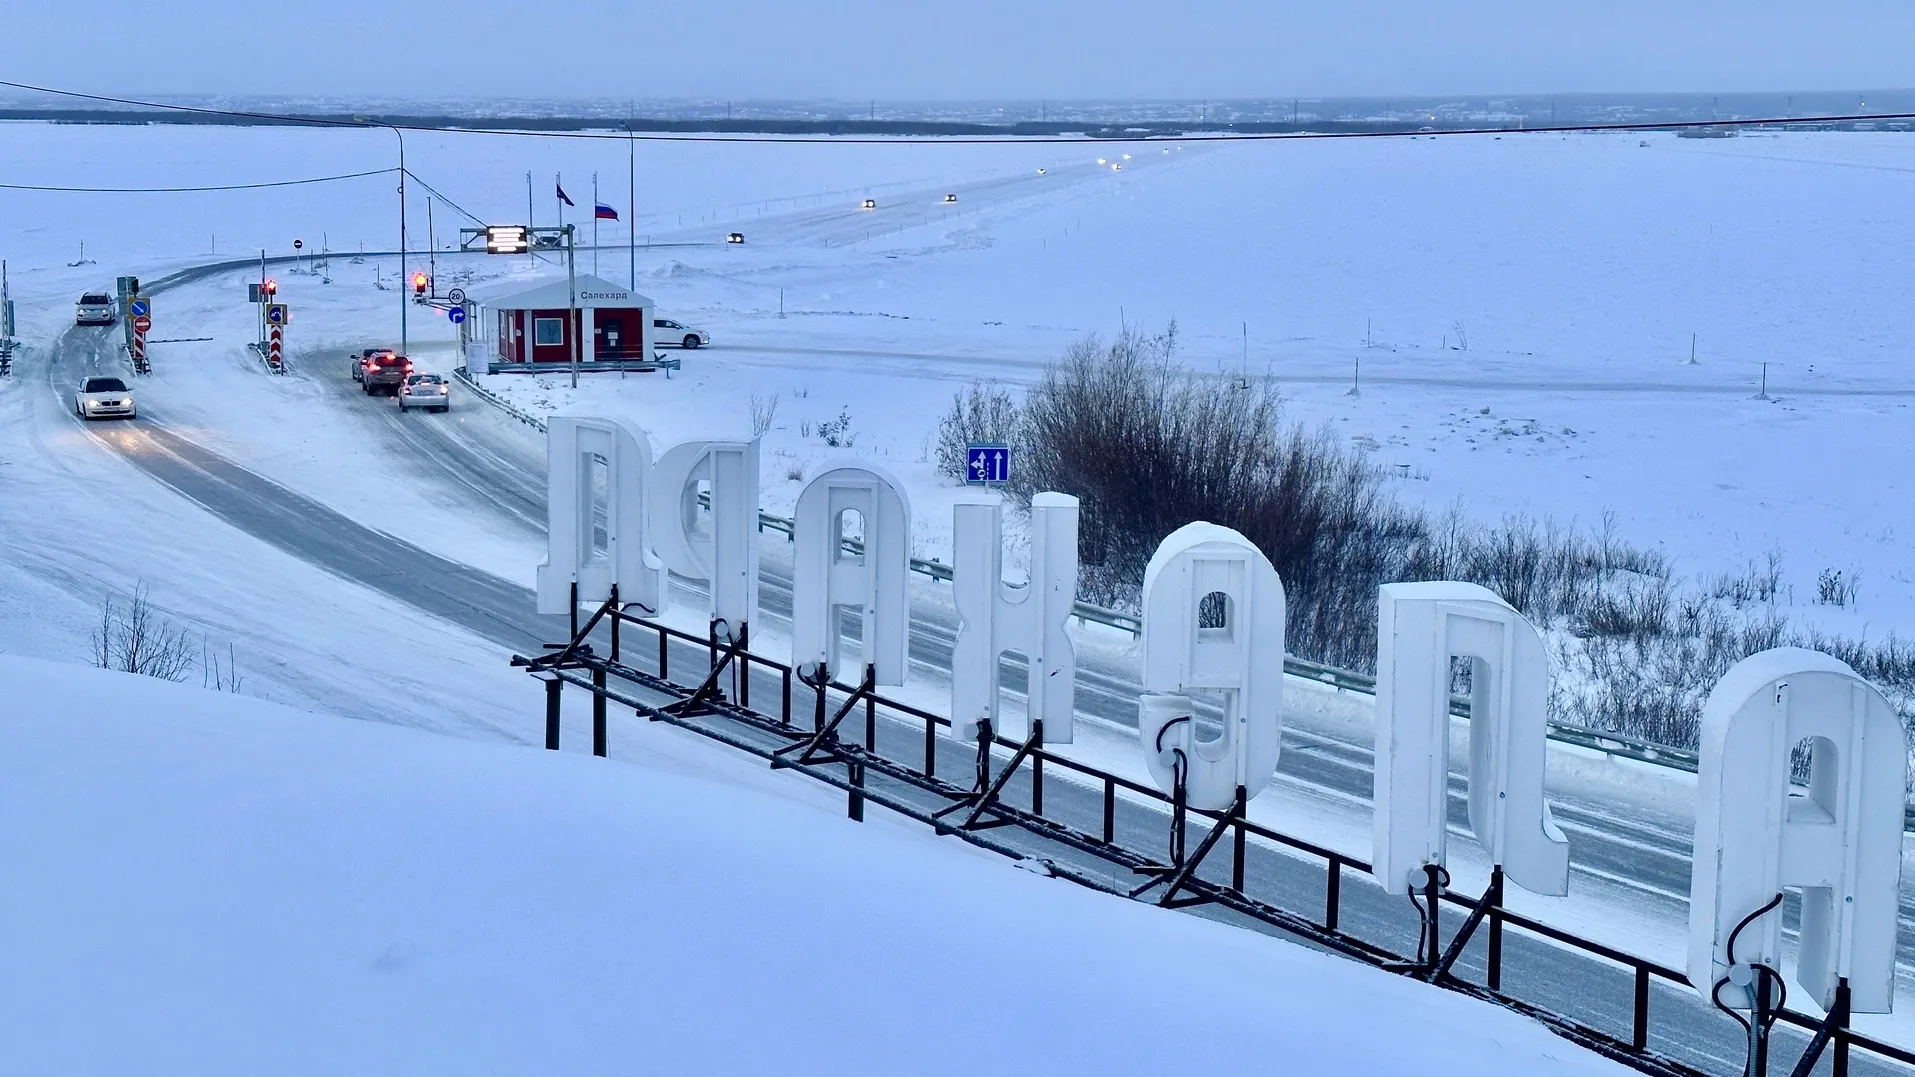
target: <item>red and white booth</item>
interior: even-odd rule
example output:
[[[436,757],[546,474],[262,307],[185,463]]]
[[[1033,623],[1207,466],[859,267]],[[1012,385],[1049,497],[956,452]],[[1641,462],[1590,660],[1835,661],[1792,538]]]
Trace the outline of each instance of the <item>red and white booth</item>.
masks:
[[[467,300],[469,333],[466,349],[468,369],[488,373],[525,372],[570,368],[574,340],[586,342],[579,355],[582,369],[650,369],[655,365],[652,326],[656,311],[653,300],[602,278],[580,273],[570,282],[563,273],[504,282],[492,290],[475,290]]]

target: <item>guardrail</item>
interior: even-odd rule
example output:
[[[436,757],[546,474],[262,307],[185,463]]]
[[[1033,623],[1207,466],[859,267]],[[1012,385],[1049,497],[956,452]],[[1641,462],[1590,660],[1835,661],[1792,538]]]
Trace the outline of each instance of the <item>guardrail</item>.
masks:
[[[1698,771],[1697,753],[1571,723],[1549,722],[1549,739],[1625,759],[1694,773]],[[1285,656],[1285,673],[1341,690],[1374,697],[1377,683],[1373,675],[1328,665],[1293,656]],[[1080,622],[1101,625],[1141,637],[1141,619],[1134,614],[1077,601],[1072,613]],[[546,424],[478,385],[463,365],[453,372],[469,389],[511,417],[544,433]],[[950,582],[953,574],[951,567],[935,560],[911,558],[910,570],[942,582]],[[793,539],[793,520],[761,511],[758,530],[776,532]],[[1451,712],[1462,718],[1470,716],[1466,699],[1453,699]],[[844,542],[846,552],[862,555],[863,543],[849,539]],[[1915,808],[1908,815],[1908,828],[1915,831]],[[700,494],[700,504],[708,504],[708,495]]]

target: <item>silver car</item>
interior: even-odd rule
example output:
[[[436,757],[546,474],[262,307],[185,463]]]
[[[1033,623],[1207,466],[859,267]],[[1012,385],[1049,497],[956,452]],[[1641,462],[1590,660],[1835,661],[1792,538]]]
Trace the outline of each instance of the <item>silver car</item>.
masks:
[[[76,305],[75,325],[86,326],[111,325],[116,321],[115,305],[112,297],[102,293],[87,293],[82,296]]]
[[[433,373],[410,374],[398,388],[397,395],[400,410],[405,411],[411,408],[421,408],[429,410],[450,411],[449,383],[441,375]]]
[[[75,414],[84,420],[99,418],[136,418],[136,407],[131,392],[119,377],[91,377],[85,379],[75,397]]]

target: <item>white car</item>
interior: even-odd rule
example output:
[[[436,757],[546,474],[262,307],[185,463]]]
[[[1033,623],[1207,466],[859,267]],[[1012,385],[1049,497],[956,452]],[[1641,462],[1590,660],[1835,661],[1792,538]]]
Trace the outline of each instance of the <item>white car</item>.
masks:
[[[686,349],[694,349],[710,343],[709,333],[666,319],[655,319],[653,325],[655,343],[661,346],[669,345],[675,343]]]
[[[77,303],[75,324],[82,326],[112,325],[117,321],[113,298],[103,293],[88,293],[83,295]]]
[[[415,407],[430,410],[449,411],[450,404],[449,391],[449,382],[438,373],[410,374],[399,387],[397,394],[400,411]]]
[[[120,417],[131,419],[136,417],[135,402],[126,384],[118,377],[91,377],[85,379],[75,397],[75,413],[84,420],[99,418]]]

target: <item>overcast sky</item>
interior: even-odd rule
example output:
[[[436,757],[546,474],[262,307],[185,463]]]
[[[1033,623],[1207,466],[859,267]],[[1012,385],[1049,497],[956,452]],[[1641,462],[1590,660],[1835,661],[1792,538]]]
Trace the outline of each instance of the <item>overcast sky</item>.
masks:
[[[82,5],[13,2],[0,25],[0,70],[11,80],[118,93],[232,93],[506,97],[954,99],[1001,98],[1177,98],[1903,88],[1915,85],[1915,3],[1899,0],[1811,3],[1768,0],[1447,0],[1323,0],[1311,5],[1245,0],[679,0],[465,0],[440,4],[389,0],[282,0],[262,5],[219,0],[93,0]]]

